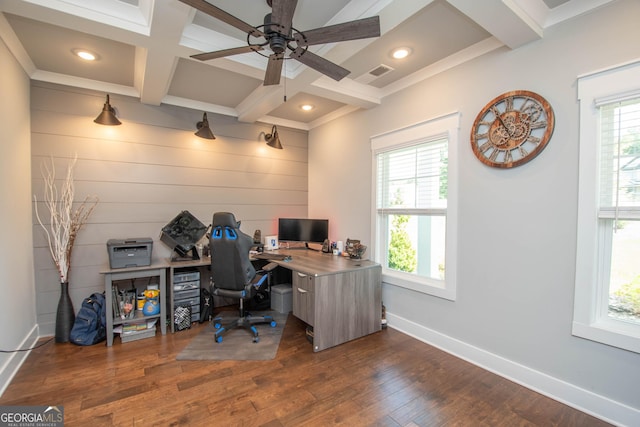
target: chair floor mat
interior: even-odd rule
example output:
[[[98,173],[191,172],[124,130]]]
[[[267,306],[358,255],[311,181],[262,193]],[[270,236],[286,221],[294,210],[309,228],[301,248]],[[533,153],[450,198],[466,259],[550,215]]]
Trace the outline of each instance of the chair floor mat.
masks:
[[[253,316],[271,315],[277,323],[276,327],[272,327],[268,324],[261,324],[255,325],[258,331],[260,339],[258,343],[254,343],[250,332],[242,328],[231,329],[223,335],[223,340],[220,344],[214,341],[214,326],[209,322],[198,335],[194,337],[176,357],[177,360],[270,360],[275,358],[288,315],[273,311],[250,311]],[[224,324],[225,317],[231,319],[234,314],[230,312],[223,312],[222,316]]]

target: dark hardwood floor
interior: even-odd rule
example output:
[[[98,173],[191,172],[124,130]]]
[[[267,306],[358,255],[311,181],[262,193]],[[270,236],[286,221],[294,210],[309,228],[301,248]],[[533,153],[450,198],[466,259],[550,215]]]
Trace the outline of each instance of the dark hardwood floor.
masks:
[[[390,328],[355,341],[317,353],[313,353],[302,323],[290,314],[276,358],[269,361],[176,361],[176,356],[204,325],[195,325],[188,330],[123,344],[117,338],[110,349],[103,344],[87,347],[50,342],[33,351],[0,400],[0,405],[64,405],[66,426],[304,426],[321,426],[338,424],[358,426],[604,426],[608,424],[470,364]],[[248,335],[246,345],[253,345]]]

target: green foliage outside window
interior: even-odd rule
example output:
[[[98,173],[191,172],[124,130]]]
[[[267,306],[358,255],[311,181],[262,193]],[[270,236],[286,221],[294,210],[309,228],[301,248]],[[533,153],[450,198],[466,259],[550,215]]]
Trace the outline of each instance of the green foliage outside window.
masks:
[[[620,288],[616,290],[613,294],[615,301],[609,306],[613,305],[617,307],[617,311],[626,312],[633,316],[640,316],[640,276],[636,276],[631,282],[623,284]]]
[[[409,215],[392,215],[392,226],[390,232],[390,238],[388,256],[388,267],[397,271],[412,272],[416,272],[417,262],[417,257],[416,250],[414,249],[407,231],[407,224],[409,221]],[[398,206],[403,204],[400,189],[395,193],[395,199],[392,204]]]
[[[640,155],[640,133],[632,131],[626,134],[622,137],[621,143],[623,147],[623,154],[628,155]]]
[[[416,251],[413,247],[406,229],[407,224],[409,220],[409,216],[405,215],[397,215],[393,216],[389,248],[388,264],[389,268],[400,271],[409,272],[416,272],[417,260]]]

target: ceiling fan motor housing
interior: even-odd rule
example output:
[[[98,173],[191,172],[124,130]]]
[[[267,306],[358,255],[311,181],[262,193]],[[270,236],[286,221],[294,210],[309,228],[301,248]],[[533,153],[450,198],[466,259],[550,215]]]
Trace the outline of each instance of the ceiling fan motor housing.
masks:
[[[274,53],[279,54],[284,52],[286,48],[288,40],[286,35],[281,34],[278,30],[279,24],[273,23],[271,19],[272,17],[271,12],[265,16],[264,21],[264,31],[267,37],[269,42],[269,46]]]

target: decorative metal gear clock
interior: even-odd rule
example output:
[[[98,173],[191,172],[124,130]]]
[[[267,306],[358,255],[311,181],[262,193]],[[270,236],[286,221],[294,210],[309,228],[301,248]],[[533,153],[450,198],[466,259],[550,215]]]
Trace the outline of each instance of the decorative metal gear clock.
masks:
[[[501,168],[510,168],[524,164],[534,158],[547,146],[554,129],[554,115],[552,107],[544,98],[533,92],[522,90],[517,90],[502,94],[490,101],[480,112],[476,118],[471,131],[471,145],[474,153],[481,162],[489,166]]]

